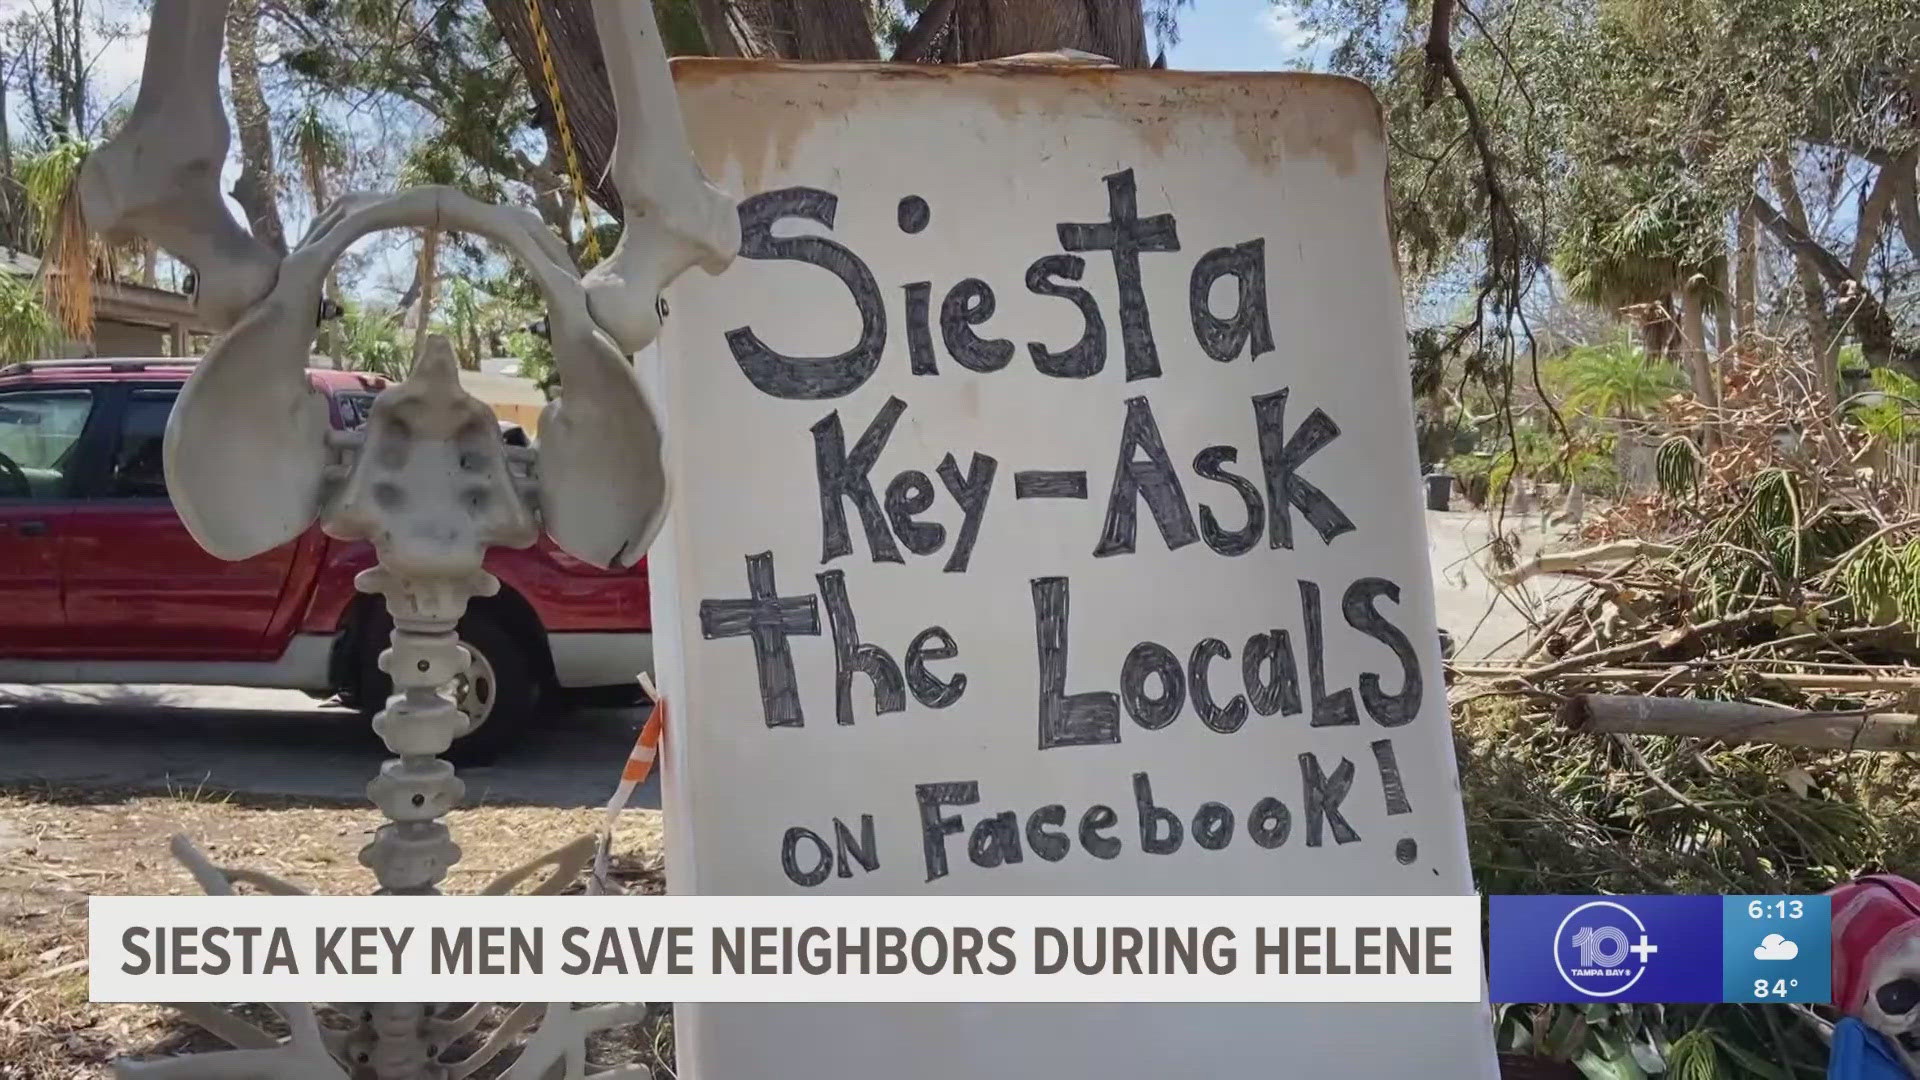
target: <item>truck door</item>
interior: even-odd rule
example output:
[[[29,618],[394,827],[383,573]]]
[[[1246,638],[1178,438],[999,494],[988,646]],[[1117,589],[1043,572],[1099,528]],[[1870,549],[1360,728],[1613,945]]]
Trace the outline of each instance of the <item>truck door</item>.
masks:
[[[62,547],[74,502],[77,452],[96,397],[86,388],[48,387],[0,392],[0,654],[7,657],[56,656],[68,650],[62,591]]]
[[[167,496],[162,467],[162,438],[179,387],[127,386],[112,451],[100,473],[89,480],[88,497],[74,508],[64,551],[69,632],[98,658],[266,659],[266,632],[292,567],[297,540],[252,559],[229,563],[203,551],[188,533]]]

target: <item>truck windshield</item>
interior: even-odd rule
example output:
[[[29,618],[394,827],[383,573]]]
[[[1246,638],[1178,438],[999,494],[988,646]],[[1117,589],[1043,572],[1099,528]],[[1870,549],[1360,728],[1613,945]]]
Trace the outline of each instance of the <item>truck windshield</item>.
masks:
[[[372,393],[340,393],[335,396],[338,403],[344,429],[353,430],[363,426],[366,421],[375,397]]]

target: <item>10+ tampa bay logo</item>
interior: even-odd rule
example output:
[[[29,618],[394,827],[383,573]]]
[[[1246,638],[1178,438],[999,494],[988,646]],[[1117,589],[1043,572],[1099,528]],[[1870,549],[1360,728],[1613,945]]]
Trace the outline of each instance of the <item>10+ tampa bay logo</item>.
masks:
[[[1650,937],[1645,922],[1626,905],[1612,900],[1593,900],[1576,907],[1561,920],[1553,939],[1554,962],[1562,977],[1574,991],[1586,997],[1601,999],[1620,997],[1638,983],[1661,948]]]
[[[1623,1002],[1707,1003],[1721,1001],[1722,898],[1707,896],[1515,896],[1489,896],[1488,947],[1489,996],[1492,1001],[1534,1003]]]

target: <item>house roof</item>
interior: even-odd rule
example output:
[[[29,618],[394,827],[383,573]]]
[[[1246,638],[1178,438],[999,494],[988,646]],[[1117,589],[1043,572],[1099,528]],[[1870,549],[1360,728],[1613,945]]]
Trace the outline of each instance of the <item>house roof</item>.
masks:
[[[214,328],[203,321],[189,294],[130,282],[96,279],[94,284],[96,317],[118,322],[171,326],[178,322],[194,330],[210,331]],[[42,262],[38,257],[14,249],[0,248],[0,272],[14,276],[31,277],[39,274]]]

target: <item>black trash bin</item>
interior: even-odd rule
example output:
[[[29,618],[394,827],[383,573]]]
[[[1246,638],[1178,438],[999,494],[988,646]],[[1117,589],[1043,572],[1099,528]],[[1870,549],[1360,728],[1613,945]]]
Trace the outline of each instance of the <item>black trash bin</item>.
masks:
[[[1449,509],[1453,478],[1449,473],[1435,472],[1426,475],[1426,506],[1428,510],[1443,511]]]

